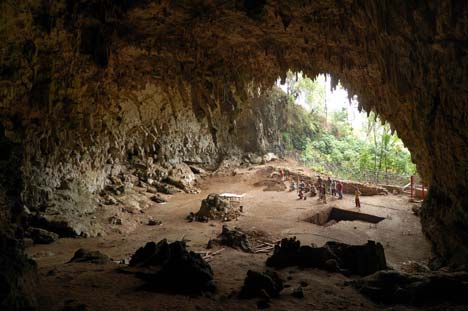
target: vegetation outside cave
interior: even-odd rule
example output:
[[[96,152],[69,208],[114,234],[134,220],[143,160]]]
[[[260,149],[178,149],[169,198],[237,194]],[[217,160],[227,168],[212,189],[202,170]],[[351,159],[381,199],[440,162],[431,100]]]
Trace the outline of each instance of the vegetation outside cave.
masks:
[[[348,100],[347,91],[338,83],[335,92],[331,92],[329,78],[325,75],[320,75],[313,79],[308,78],[301,73],[294,73],[289,71],[284,84],[279,84],[274,88],[276,96],[287,97],[287,110],[281,131],[284,145],[287,153],[294,155],[307,166],[316,171],[342,178],[380,183],[407,184],[408,176],[416,174],[416,165],[412,162],[410,153],[401,140],[391,129],[389,123],[383,123],[373,111],[368,114],[359,112],[357,108],[357,96]],[[334,95],[341,92],[346,99],[340,98]],[[349,102],[344,105],[343,101]]]

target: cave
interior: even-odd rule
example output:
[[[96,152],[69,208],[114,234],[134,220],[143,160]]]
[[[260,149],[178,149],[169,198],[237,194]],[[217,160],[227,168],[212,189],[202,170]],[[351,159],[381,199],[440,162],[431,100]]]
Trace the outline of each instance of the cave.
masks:
[[[468,92],[466,86],[468,74],[468,5],[463,1],[359,1],[355,0],[315,1],[228,1],[196,0],[174,1],[41,0],[23,1],[4,0],[0,5],[0,303],[2,310],[38,309],[37,264],[25,255],[23,238],[29,227],[37,227],[63,238],[78,237],[76,241],[100,237],[103,225],[95,220],[101,209],[98,199],[103,191],[119,193],[129,184],[139,183],[124,176],[126,171],[140,172],[151,166],[151,174],[142,172],[146,183],[153,181],[168,193],[176,186],[190,192],[189,181],[167,177],[190,175],[187,170],[240,164],[268,153],[281,153],[280,129],[284,110],[281,101],[271,105],[271,86],[289,70],[314,77],[322,73],[330,73],[333,86],[339,82],[352,94],[358,94],[361,109],[375,112],[396,131],[410,151],[423,181],[429,188],[420,216],[422,232],[431,246],[431,268],[464,272],[468,267]],[[169,182],[169,187],[156,183],[163,178]]]

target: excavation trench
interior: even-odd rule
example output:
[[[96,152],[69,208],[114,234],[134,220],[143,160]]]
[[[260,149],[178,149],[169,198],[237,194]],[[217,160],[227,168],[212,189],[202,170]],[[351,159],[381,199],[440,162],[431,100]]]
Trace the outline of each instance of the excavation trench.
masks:
[[[307,218],[306,221],[310,222],[317,225],[324,226],[329,226],[334,224],[340,221],[361,221],[369,223],[376,224],[380,222],[385,219],[384,217],[374,216],[376,215],[367,214],[333,207],[328,209],[321,211]]]

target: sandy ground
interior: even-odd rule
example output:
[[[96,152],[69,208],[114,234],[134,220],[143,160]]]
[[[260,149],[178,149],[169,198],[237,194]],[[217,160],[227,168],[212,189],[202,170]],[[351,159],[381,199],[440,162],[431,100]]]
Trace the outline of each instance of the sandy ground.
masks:
[[[245,193],[244,204],[244,216],[227,224],[247,230],[262,230],[276,238],[296,236],[304,244],[314,243],[320,245],[331,240],[360,245],[370,239],[383,243],[389,265],[397,269],[405,262],[410,260],[425,263],[430,255],[430,246],[421,233],[419,219],[412,214],[408,197],[391,195],[384,196],[362,197],[362,212],[384,217],[383,221],[375,225],[357,221],[351,222],[345,221],[326,227],[315,225],[303,220],[308,216],[328,206],[354,210],[354,197],[345,195],[344,200],[330,199],[327,205],[318,202],[316,198],[299,201],[295,192],[267,192],[251,185],[265,177],[261,166],[254,169],[241,169],[236,176],[220,177],[207,177],[199,183],[202,190],[199,194],[175,194],[167,204],[154,204],[142,214],[124,214],[122,226],[109,226],[111,233],[101,237],[82,239],[62,239],[50,245],[35,245],[26,250],[38,263],[40,277],[39,302],[42,310],[61,310],[66,306],[86,305],[86,310],[256,310],[256,300],[241,300],[229,297],[231,293],[240,289],[248,269],[264,270],[267,254],[249,254],[233,249],[226,249],[211,261],[218,291],[209,297],[191,297],[147,292],[137,289],[143,282],[132,275],[119,273],[115,270],[122,264],[99,265],[86,263],[66,263],[78,248],[96,249],[108,255],[115,261],[127,258],[148,241],[187,239],[190,250],[203,251],[208,240],[215,237],[221,232],[222,222],[214,221],[208,223],[188,222],[184,219],[190,211],[197,211],[203,198],[213,192]],[[273,299],[270,310],[372,310],[376,309],[409,310],[414,308],[402,306],[389,307],[375,305],[344,283],[348,278],[341,275],[314,269],[285,268],[277,271],[290,287],[285,289],[279,299]],[[305,299],[293,298],[290,293],[302,280],[310,284],[304,288]],[[149,226],[145,223],[150,216],[163,221],[162,226]],[[104,209],[114,209],[118,207],[109,206]],[[433,310],[446,309],[433,306]]]

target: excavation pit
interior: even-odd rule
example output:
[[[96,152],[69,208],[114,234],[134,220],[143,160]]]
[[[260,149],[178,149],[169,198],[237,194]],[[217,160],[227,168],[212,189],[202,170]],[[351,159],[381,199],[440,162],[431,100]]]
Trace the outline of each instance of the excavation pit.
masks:
[[[321,211],[307,218],[306,221],[310,222],[317,225],[324,226],[329,226],[334,224],[340,221],[361,221],[369,223],[376,224],[385,219],[386,218],[373,215],[341,209],[339,208],[334,207]]]

